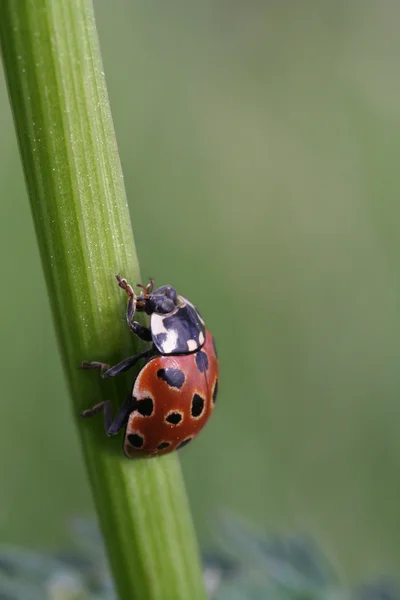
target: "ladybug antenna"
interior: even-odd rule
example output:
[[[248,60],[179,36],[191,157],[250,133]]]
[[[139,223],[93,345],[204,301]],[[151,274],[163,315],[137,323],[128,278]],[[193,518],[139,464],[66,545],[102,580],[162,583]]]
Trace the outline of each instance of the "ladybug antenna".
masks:
[[[147,296],[152,293],[152,292],[154,288],[154,279],[150,278],[149,279],[150,283],[145,286],[142,284],[136,284],[137,286],[138,287],[144,290],[145,294],[145,296]]]

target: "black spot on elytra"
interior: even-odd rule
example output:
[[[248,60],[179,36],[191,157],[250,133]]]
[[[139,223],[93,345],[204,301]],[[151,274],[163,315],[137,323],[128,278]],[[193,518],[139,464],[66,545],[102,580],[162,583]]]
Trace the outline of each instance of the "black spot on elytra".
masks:
[[[162,450],[170,446],[170,442],[161,442],[157,447],[158,450]]]
[[[195,393],[192,399],[191,412],[192,417],[199,417],[202,413],[204,409],[205,400],[199,395],[200,394]]]
[[[140,435],[136,433],[134,434],[129,434],[128,437],[128,441],[132,446],[136,448],[140,448],[142,447],[144,442],[144,438]]]
[[[178,369],[169,368],[163,369],[164,368],[157,370],[157,377],[165,381],[170,387],[174,387],[178,389],[182,388],[185,380],[185,376],[183,372]]]
[[[202,351],[199,351],[196,355],[196,363],[198,368],[201,373],[204,373],[208,368],[208,358],[206,352]]]
[[[177,412],[172,412],[166,417],[166,421],[171,424],[176,425],[180,423],[182,419],[182,417],[181,413]]]
[[[193,438],[189,438],[185,440],[178,445],[176,449],[178,450],[182,448],[188,444],[188,443],[192,441]]]
[[[212,336],[212,342],[215,354],[215,355],[218,359],[218,356],[215,340],[214,336]]]
[[[151,416],[153,412],[154,408],[154,403],[152,399],[153,398],[147,398],[143,399],[136,402],[135,409],[138,412],[143,416]]]
[[[216,402],[218,391],[218,379],[216,379],[212,395],[214,405]]]

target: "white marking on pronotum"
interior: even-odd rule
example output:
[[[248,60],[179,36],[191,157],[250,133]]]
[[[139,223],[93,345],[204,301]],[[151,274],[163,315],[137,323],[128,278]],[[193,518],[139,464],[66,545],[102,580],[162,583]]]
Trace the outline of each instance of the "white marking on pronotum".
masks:
[[[166,335],[167,331],[164,325],[164,318],[161,316],[155,313],[153,313],[151,317],[151,329],[153,334],[157,336],[158,335],[164,333]]]
[[[197,349],[198,345],[195,340],[191,339],[187,341],[188,350],[191,352]]]
[[[190,301],[185,298],[183,298],[186,304],[192,308],[195,311],[198,318],[203,325],[205,325],[205,322],[201,316],[197,309]]]
[[[199,344],[202,345],[204,343],[205,339],[204,335],[202,331],[200,331],[199,334]]]
[[[183,296],[179,295],[177,296],[178,302],[179,307],[185,306],[185,305],[188,301]]]
[[[171,353],[177,348],[177,344],[178,338],[177,333],[172,330],[167,332],[167,337],[164,343],[163,344],[163,348],[165,353]]]
[[[166,338],[162,345],[163,351],[167,354],[172,353],[176,350],[177,346],[178,336],[176,331],[172,330],[167,330],[164,325],[164,318],[157,314],[153,314],[151,318],[151,327],[153,335],[156,337],[161,334],[165,334]]]

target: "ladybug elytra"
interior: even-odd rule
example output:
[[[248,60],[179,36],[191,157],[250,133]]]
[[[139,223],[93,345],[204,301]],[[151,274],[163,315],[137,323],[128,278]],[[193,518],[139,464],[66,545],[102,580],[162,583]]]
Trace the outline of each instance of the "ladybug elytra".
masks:
[[[106,433],[110,436],[115,435],[125,426],[124,454],[129,458],[140,458],[158,456],[184,447],[199,433],[210,417],[215,404],[218,388],[218,360],[213,336],[206,328],[199,311],[185,298],[177,294],[176,290],[170,286],[163,286],[155,289],[153,280],[146,286],[139,285],[143,292],[137,296],[126,280],[117,275],[118,284],[129,296],[126,318],[130,330],[141,339],[153,343],[150,349],[122,361],[114,366],[98,362],[83,362],[82,369],[100,369],[102,378],[113,377],[133,367],[141,358],[146,361],[135,379],[132,392],[113,420],[110,401],[101,402],[82,413],[81,417],[90,417],[103,409]],[[150,328],[145,327],[132,319],[136,312],[144,312],[150,316]]]

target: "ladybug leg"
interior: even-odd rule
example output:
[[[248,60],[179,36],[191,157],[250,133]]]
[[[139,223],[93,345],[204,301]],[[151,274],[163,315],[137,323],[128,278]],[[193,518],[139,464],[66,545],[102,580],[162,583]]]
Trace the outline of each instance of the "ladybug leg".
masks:
[[[135,321],[130,321],[128,315],[127,314],[127,319],[129,327],[133,333],[139,337],[141,339],[148,342],[152,341],[152,337],[150,329],[143,326],[139,323]]]
[[[141,339],[148,342],[152,341],[152,337],[150,329],[133,320],[136,308],[136,303],[133,297],[129,295],[129,299],[127,308],[126,317],[127,323],[132,332],[136,335]]]
[[[175,289],[168,285],[164,285],[154,290],[153,295],[163,295],[168,298],[168,299],[173,301],[174,305],[178,304],[177,303],[177,293]]]
[[[135,301],[136,299],[136,295],[131,285],[129,284],[128,283],[126,279],[121,277],[121,275],[117,274],[116,277],[119,287],[125,291],[129,297],[134,299]]]
[[[123,405],[113,420],[111,409],[111,403],[109,400],[98,403],[90,409],[85,410],[81,413],[81,417],[86,418],[90,417],[102,410],[104,411],[104,424],[106,432],[108,436],[113,436],[119,433],[120,430],[126,425],[129,415],[132,411],[132,399],[128,398]]]
[[[150,329],[143,326],[139,323],[132,320],[137,309],[137,300],[139,300],[133,290],[132,286],[129,285],[126,280],[117,275],[116,277],[118,284],[127,294],[129,298],[126,314],[127,323],[132,332],[141,339],[148,342],[152,341],[152,338]],[[152,279],[148,287],[140,286],[145,289],[147,294],[147,288],[152,289],[154,283]]]
[[[165,294],[167,298],[168,298],[173,301],[173,302],[176,306],[177,302],[177,293],[175,289],[169,286],[168,287]]]
[[[82,369],[87,370],[100,369],[102,378],[106,378],[113,377],[132,368],[141,358],[145,358],[149,357],[151,353],[151,349],[145,351],[141,353],[130,357],[120,362],[113,366],[111,366],[105,363],[97,362],[83,362],[81,366]]]

